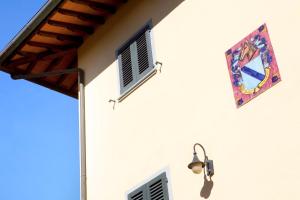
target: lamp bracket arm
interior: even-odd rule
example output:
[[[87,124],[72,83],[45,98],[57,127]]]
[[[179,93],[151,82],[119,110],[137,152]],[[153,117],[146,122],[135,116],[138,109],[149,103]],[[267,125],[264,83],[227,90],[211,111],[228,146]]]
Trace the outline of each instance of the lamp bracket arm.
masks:
[[[196,152],[196,146],[200,146],[204,153],[205,161],[209,160],[208,159],[208,155],[207,157],[205,149],[200,143],[195,143],[193,148],[194,150],[194,154],[198,154]]]

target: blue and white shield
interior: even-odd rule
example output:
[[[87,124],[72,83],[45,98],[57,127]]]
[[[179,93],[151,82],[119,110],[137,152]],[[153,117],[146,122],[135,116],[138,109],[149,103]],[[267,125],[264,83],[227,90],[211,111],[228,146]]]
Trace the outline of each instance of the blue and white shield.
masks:
[[[241,72],[243,83],[244,89],[247,90],[253,90],[258,87],[261,82],[265,79],[266,75],[265,69],[260,55],[259,55],[246,64],[245,66],[241,68]]]

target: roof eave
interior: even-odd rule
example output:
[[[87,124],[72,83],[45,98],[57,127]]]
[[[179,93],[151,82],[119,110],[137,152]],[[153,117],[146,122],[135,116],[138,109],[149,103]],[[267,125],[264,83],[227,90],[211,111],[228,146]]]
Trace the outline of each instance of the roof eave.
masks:
[[[37,13],[30,21],[30,22],[25,25],[20,32],[16,35],[2,52],[1,51],[0,58],[0,66],[4,65],[3,64],[15,51],[37,28],[37,27],[41,25],[44,20],[51,14],[53,10],[59,6],[64,0],[49,0]]]

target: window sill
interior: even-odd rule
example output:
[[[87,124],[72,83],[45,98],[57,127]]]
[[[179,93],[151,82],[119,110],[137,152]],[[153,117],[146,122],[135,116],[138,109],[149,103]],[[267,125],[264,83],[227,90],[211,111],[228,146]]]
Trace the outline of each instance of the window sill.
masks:
[[[152,70],[144,77],[136,83],[126,91],[117,99],[119,103],[121,102],[143,84],[157,73],[157,68],[153,68],[153,70]]]

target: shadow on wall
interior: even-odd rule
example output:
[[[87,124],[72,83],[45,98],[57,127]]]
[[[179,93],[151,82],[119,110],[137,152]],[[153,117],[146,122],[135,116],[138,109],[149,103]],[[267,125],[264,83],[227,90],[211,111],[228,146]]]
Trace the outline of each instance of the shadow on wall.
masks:
[[[154,27],[185,0],[130,0],[120,8],[120,10],[103,26],[96,31],[93,36],[88,39],[79,51],[80,55],[79,65],[86,71],[86,84],[90,83],[93,79],[103,72],[109,66],[116,61],[116,50],[137,32],[142,27],[151,19]],[[171,34],[176,34],[176,31],[169,30],[173,33]],[[181,27],[179,23],[177,27]]]
[[[204,174],[204,183],[202,189],[201,188],[200,195],[201,197],[206,199],[209,198],[214,184],[213,180],[212,180],[210,176],[209,181],[205,173]]]

